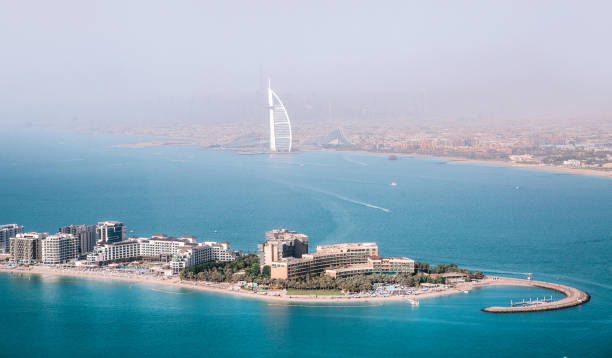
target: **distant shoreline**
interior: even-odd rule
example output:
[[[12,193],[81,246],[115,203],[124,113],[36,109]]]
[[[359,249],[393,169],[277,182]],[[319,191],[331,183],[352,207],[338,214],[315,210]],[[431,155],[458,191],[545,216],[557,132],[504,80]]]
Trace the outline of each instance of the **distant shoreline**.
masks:
[[[442,290],[417,294],[382,296],[370,296],[363,294],[355,294],[340,296],[309,296],[280,294],[283,291],[268,291],[272,294],[253,291],[233,289],[234,284],[226,283],[216,283],[197,281],[183,281],[175,277],[168,278],[148,276],[132,273],[125,273],[111,270],[95,271],[89,271],[70,268],[40,267],[34,266],[26,269],[5,267],[0,267],[0,273],[23,275],[40,275],[72,277],[87,279],[119,281],[161,285],[250,298],[260,299],[278,303],[327,303],[368,302],[372,303],[397,302],[413,303],[420,299],[437,297],[461,293],[467,293],[476,288],[495,286],[517,286],[540,287],[562,292],[566,297],[560,300],[546,303],[537,306],[521,307],[494,307],[482,308],[484,312],[502,313],[515,312],[531,312],[562,309],[589,302],[590,296],[582,291],[568,286],[545,282],[503,277],[486,277],[482,280],[462,283],[454,287]]]
[[[535,164],[515,163],[510,161],[478,159],[473,159],[458,157],[434,155],[414,153],[373,152],[362,150],[353,150],[343,151],[323,149],[318,149],[309,148],[301,152],[330,152],[381,155],[387,156],[391,154],[395,155],[399,157],[435,159],[444,161],[448,164],[474,164],[538,170],[566,174],[592,176],[607,178],[612,178],[612,171],[607,171],[584,168],[572,168],[543,164]],[[151,140],[133,143],[125,143],[112,145],[113,147],[130,148],[147,148],[165,146],[195,146],[202,150],[219,151],[231,151],[240,154],[269,154],[264,149],[260,150],[242,150],[238,148],[213,148],[203,147],[199,144],[188,139],[178,137],[176,138],[164,136],[150,135],[142,135]],[[66,129],[58,129],[65,131],[74,132],[85,135],[99,135],[99,133],[88,131],[77,131]],[[105,133],[106,135],[118,137],[127,137],[132,135],[125,135],[117,133]]]
[[[584,168],[572,168],[543,164],[530,164],[499,160],[475,159],[456,157],[448,157],[415,153],[370,152],[362,150],[348,151],[343,151],[320,149],[308,149],[301,152],[329,152],[380,155],[386,156],[391,155],[408,158],[421,158],[442,160],[449,164],[475,164],[516,168],[539,170],[567,174],[592,176],[612,178],[612,171],[607,171]],[[113,145],[116,147],[133,148],[144,148],[164,146],[199,146],[199,144],[176,140],[163,140],[153,141]],[[222,148],[217,149],[211,148],[199,147],[203,150],[230,151],[242,155],[249,154],[253,155],[262,154],[272,154],[264,150],[258,151],[246,151],[238,149]]]
[[[492,166],[499,166],[515,168],[530,169],[577,175],[596,176],[601,177],[612,178],[612,171],[602,171],[593,169],[579,168],[569,168],[543,164],[530,164],[516,163],[508,161],[494,160],[490,160],[468,159],[456,157],[446,157],[410,154],[396,154],[404,157],[421,158],[427,158],[445,160],[447,164],[476,164]]]

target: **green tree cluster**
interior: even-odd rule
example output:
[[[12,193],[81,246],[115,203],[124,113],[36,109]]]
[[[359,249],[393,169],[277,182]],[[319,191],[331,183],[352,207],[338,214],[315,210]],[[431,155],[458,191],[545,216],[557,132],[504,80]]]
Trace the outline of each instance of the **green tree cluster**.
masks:
[[[266,278],[265,273],[260,273],[259,258],[255,255],[245,255],[238,257],[235,261],[221,262],[208,262],[192,266],[185,269],[180,272],[180,277],[184,280],[201,280],[215,282],[235,282],[241,280],[253,281],[259,278]],[[238,275],[242,272],[244,274]]]
[[[467,274],[467,279],[482,278],[483,274],[479,271],[473,272],[469,270],[460,268],[455,264],[431,266],[427,263],[415,262],[415,274],[408,274],[402,273],[394,275],[383,274],[358,275],[342,278],[333,278],[326,274],[316,275],[308,275],[302,278],[286,280],[270,279],[271,268],[267,265],[260,269],[258,256],[250,254],[242,256],[231,262],[210,262],[196,265],[180,271],[180,277],[185,280],[199,280],[215,282],[235,282],[244,280],[275,289],[284,289],[288,288],[301,289],[338,289],[347,292],[362,292],[370,290],[375,283],[394,284],[410,287],[416,287],[423,283],[430,283],[439,284],[443,283],[442,277],[431,275],[452,272],[460,272]]]

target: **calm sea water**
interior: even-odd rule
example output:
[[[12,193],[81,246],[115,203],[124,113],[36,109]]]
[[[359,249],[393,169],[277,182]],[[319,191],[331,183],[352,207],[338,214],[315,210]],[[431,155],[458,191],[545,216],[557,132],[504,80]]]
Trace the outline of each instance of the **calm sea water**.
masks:
[[[377,241],[382,255],[401,255],[432,263],[454,263],[491,273],[521,276],[526,272],[534,272],[534,278],[573,285],[592,294],[592,302],[572,309],[534,314],[494,315],[481,312],[479,308],[516,299],[550,295],[550,291],[530,288],[496,287],[448,297],[423,300],[417,309],[405,304],[360,305],[356,307],[280,306],[263,301],[137,284],[0,274],[0,356],[80,356],[139,355],[154,356],[324,356],[331,357],[427,355],[433,357],[461,356],[530,357],[610,357],[612,348],[612,179],[470,164],[447,164],[443,160],[403,158],[393,162],[380,155],[348,153],[304,153],[292,155],[240,155],[230,152],[205,151],[190,147],[123,148],[112,145],[135,140],[131,138],[77,135],[57,132],[17,131],[0,141],[0,223],[19,222],[29,231],[55,231],[59,225],[121,219],[137,236],[163,232],[171,235],[194,234],[201,240],[230,240],[234,248],[254,251],[266,230],[285,226],[311,235],[311,245],[348,241]]]

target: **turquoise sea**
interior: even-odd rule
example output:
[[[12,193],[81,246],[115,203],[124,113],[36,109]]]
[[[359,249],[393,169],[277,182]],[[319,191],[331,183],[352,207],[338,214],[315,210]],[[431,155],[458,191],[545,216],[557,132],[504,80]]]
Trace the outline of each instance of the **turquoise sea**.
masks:
[[[125,148],[114,145],[141,139],[31,130],[6,132],[0,144],[0,223],[18,222],[29,231],[54,231],[61,225],[121,219],[137,236],[163,232],[171,235],[194,234],[201,240],[231,241],[233,248],[254,251],[268,229],[284,226],[310,235],[312,248],[319,244],[349,241],[376,241],[383,256],[405,256],[432,263],[454,263],[481,271],[520,277],[531,271],[535,279],[569,284],[592,294],[589,304],[565,310],[532,314],[493,315],[479,311],[483,306],[507,304],[510,300],[548,295],[552,292],[533,288],[500,287],[479,289],[470,293],[422,300],[418,308],[403,303],[337,305],[287,306],[251,299],[143,284],[0,274],[0,357],[96,357],[123,356],[183,357],[187,356],[320,357],[426,356],[436,357],[612,357],[612,179],[522,169],[411,158],[389,161],[385,155],[311,152],[288,155],[248,155],[186,147]]]

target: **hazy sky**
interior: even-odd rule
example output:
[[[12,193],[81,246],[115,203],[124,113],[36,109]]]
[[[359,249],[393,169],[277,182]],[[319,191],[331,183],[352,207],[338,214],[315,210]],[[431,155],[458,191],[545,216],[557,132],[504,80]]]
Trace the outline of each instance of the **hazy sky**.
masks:
[[[260,114],[255,103],[262,80],[268,76],[292,113],[294,120],[386,118],[401,120],[419,120],[433,115],[454,118],[499,116],[590,117],[612,118],[612,1],[367,1],[275,1],[118,1],[56,0],[52,1],[0,0],[0,121],[81,120],[85,121],[166,120],[222,121],[256,120]]]

